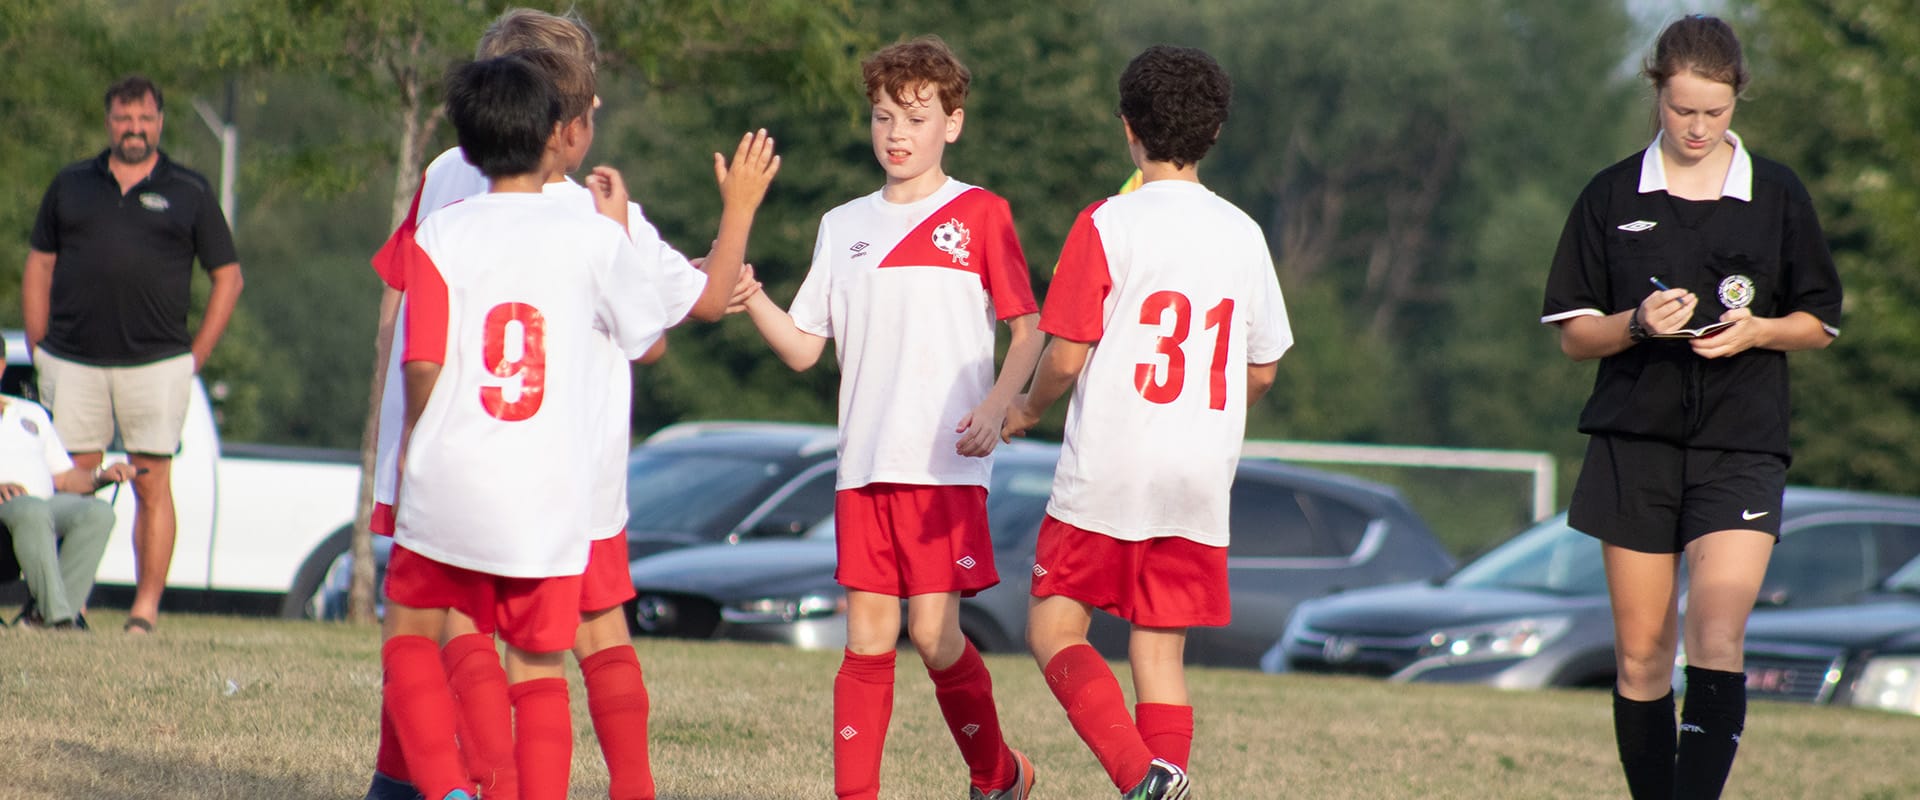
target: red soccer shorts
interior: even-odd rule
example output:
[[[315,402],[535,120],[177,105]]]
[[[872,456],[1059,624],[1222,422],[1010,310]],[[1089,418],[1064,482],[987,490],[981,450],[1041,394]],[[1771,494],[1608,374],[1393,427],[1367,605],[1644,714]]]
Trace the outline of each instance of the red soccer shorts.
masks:
[[[623,529],[618,534],[591,542],[589,563],[582,577],[579,610],[582,614],[599,612],[620,606],[636,596],[629,567],[627,532]]]
[[[879,483],[835,492],[835,522],[838,564],[835,579],[849,589],[902,597],[958,591],[966,597],[999,583],[986,509],[986,487],[971,485],[920,485]]]
[[[1031,593],[1034,597],[1063,596],[1079,600],[1141,626],[1169,628],[1227,625],[1231,618],[1226,548],[1207,546],[1181,537],[1162,537],[1138,541],[1127,541],[1076,527],[1047,515],[1039,531]]]
[[[492,575],[437,562],[396,544],[392,550],[386,578],[386,597],[391,601],[411,608],[456,610],[472,618],[479,633],[498,636],[510,645],[531,653],[563,652],[571,648],[580,623],[581,575],[521,579]]]

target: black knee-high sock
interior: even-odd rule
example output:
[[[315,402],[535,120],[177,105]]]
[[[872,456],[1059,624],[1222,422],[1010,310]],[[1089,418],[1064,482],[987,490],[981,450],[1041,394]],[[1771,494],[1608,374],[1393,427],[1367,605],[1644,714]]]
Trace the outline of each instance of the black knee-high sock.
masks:
[[[1613,695],[1613,710],[1616,741],[1631,797],[1635,800],[1671,800],[1674,796],[1675,756],[1676,750],[1675,703],[1672,691],[1656,701],[1637,701],[1624,698],[1616,689]]]
[[[1719,798],[1735,757],[1746,714],[1745,674],[1688,666],[1686,670],[1687,692],[1682,717],[1675,773],[1675,800],[1711,800]]]

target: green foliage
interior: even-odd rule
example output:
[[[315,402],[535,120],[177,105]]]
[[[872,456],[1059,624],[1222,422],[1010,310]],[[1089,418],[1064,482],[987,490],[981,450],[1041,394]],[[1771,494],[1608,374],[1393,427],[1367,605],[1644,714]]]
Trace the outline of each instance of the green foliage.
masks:
[[[1920,295],[1920,155],[1920,22],[1910,3],[1887,0],[1752,0],[1741,4],[1751,21],[1744,26],[1757,77],[1739,107],[1737,125],[1749,134],[1756,152],[1787,164],[1800,174],[1817,204],[1847,293],[1841,335],[1827,351],[1794,355],[1795,446],[1794,479],[1802,482],[1920,493]]]

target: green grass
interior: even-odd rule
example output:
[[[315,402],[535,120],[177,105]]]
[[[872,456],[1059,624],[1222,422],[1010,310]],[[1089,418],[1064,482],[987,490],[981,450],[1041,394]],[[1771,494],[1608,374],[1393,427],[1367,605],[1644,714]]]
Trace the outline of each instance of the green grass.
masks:
[[[157,636],[141,640],[120,635],[118,613],[101,611],[93,635],[0,630],[0,797],[21,800],[86,797],[339,799],[360,797],[373,762],[379,682],[377,633],[369,627],[168,614]],[[1287,797],[1480,798],[1622,797],[1606,695],[1595,692],[1503,692],[1475,687],[1393,685],[1372,681],[1195,669],[1189,676],[1199,713],[1193,768],[1199,796],[1211,800]],[[668,799],[829,798],[831,684],[839,654],[754,645],[645,641],[638,643],[653,699],[652,753],[661,796]],[[1920,771],[1911,766],[1920,718],[1854,710],[1755,703],[1727,796],[1743,798],[1920,798]],[[1075,737],[1029,658],[988,656],[1008,738],[1037,762],[1039,798],[1099,798],[1115,796],[1093,758]],[[904,652],[882,784],[888,798],[950,800],[964,796],[965,773],[916,659]],[[604,797],[605,778],[576,677],[573,797]]]

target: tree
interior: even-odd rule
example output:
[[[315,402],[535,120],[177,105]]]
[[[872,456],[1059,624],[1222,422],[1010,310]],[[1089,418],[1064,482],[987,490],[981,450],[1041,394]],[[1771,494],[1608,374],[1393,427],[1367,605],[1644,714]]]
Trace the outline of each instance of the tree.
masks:
[[[1920,311],[1920,177],[1920,61],[1920,22],[1910,3],[1891,0],[1750,0],[1739,5],[1741,26],[1752,58],[1755,79],[1739,106],[1737,124],[1758,152],[1795,168],[1814,198],[1845,288],[1843,333],[1827,351],[1793,355],[1795,481],[1909,493],[1920,492]]]

